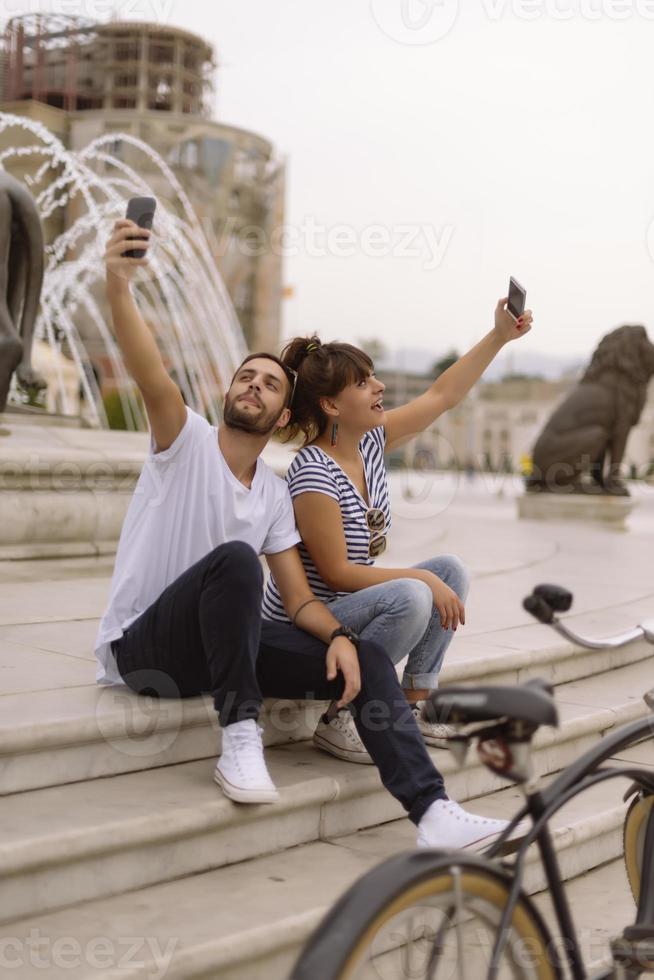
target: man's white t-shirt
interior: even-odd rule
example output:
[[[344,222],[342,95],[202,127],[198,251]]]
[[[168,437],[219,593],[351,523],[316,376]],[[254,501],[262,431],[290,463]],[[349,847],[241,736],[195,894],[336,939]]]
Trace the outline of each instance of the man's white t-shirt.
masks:
[[[94,648],[98,662],[96,681],[100,684],[124,684],[109,645],[157,599],[164,589],[192,565],[222,543],[237,540],[250,544],[258,555],[279,553],[300,542],[287,484],[270,469],[259,456],[250,490],[246,488],[230,470],[219,448],[217,427],[187,406],[187,420],[175,441],[166,450],[155,453],[156,443],[151,432],[149,451],[129,505],[119,539],[108,604],[99,626]]]

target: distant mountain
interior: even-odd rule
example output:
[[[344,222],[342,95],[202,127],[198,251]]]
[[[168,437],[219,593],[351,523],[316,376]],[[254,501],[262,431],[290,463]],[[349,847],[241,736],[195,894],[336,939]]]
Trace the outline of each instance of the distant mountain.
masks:
[[[589,359],[583,359],[578,356],[560,356],[528,351],[512,350],[508,347],[498,355],[484,373],[483,380],[494,381],[509,373],[539,374],[548,380],[555,380],[568,373],[576,373],[584,367]],[[402,348],[389,352],[384,358],[377,361],[376,366],[380,369],[401,370],[417,374],[427,374],[432,366],[445,352],[435,352],[428,348]]]

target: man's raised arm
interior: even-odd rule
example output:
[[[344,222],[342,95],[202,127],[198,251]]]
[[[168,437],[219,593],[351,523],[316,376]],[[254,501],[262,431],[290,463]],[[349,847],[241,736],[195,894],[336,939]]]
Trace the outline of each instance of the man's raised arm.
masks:
[[[115,335],[127,370],[137,385],[142,395],[158,451],[166,449],[174,442],[186,421],[186,408],[180,390],[168,374],[153,335],[139,311],[130,289],[130,284],[138,267],[148,263],[147,253],[150,235],[149,230],[140,228],[127,218],[116,222],[105,252],[107,297],[111,310]],[[144,258],[124,258],[123,252],[135,247],[146,250]]]

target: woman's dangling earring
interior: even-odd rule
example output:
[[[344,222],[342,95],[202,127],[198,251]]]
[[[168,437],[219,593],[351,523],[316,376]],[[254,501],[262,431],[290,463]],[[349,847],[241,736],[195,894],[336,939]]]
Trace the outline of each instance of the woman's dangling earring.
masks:
[[[331,446],[335,446],[337,444],[338,428],[338,423],[333,421],[331,428]]]

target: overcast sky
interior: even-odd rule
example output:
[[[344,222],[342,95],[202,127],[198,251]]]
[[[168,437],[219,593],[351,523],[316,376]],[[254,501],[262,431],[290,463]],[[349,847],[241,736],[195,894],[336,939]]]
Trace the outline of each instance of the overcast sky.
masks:
[[[209,7],[204,0],[129,0],[112,4],[121,17],[156,20],[198,32],[216,46],[218,58],[216,117],[269,137],[288,166],[287,216],[297,251],[285,261],[285,283],[295,288],[295,297],[285,302],[285,333],[318,331],[324,339],[377,337],[391,347],[468,348],[492,327],[494,307],[513,274],[526,288],[535,323],[527,338],[514,343],[551,354],[588,355],[603,333],[624,322],[643,322],[654,340],[654,260],[654,225],[654,75],[654,0],[378,0],[220,0]],[[2,0],[7,14],[43,8],[106,18],[106,0],[41,4]]]

